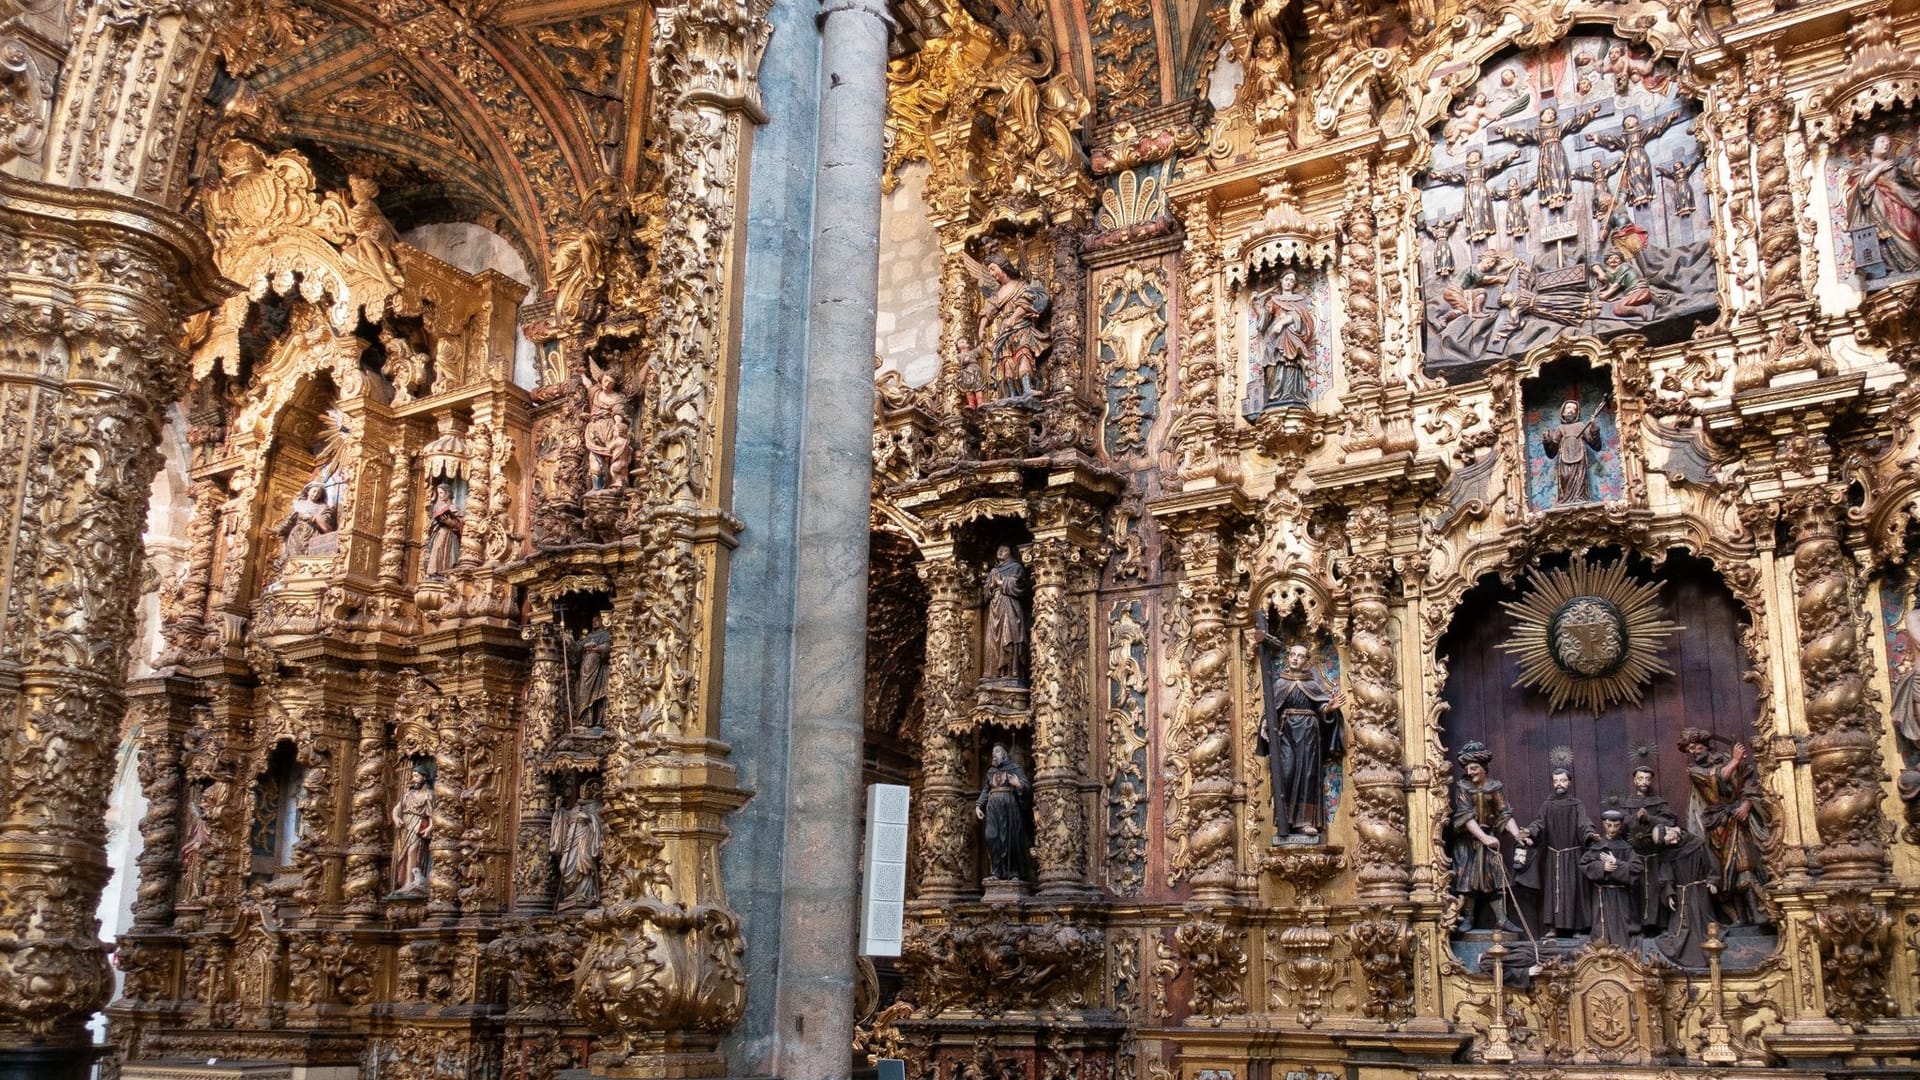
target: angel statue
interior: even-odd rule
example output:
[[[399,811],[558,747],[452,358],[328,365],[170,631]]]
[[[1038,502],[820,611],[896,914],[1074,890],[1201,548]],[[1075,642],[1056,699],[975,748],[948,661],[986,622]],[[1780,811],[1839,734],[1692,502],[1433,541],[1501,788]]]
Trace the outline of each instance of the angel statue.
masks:
[[[1030,399],[1036,392],[1036,370],[1051,346],[1050,333],[1040,325],[1052,305],[1050,295],[1044,286],[1025,277],[1004,255],[991,255],[983,263],[961,253],[968,267],[978,275],[984,295],[978,321],[978,355],[995,399],[1005,401]]]
[[[588,364],[592,374],[580,376],[588,396],[588,419],[582,436],[589,455],[589,482],[594,489],[620,490],[627,487],[632,460],[630,395],[622,389],[611,370],[600,366],[589,359]]]

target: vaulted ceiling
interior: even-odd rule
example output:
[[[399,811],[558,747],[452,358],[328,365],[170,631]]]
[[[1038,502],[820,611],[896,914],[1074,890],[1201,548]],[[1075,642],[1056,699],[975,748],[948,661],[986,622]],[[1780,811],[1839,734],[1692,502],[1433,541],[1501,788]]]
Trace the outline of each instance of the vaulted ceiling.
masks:
[[[574,222],[587,190],[604,170],[632,181],[640,163],[639,126],[646,94],[645,45],[652,10],[644,3],[585,0],[466,0],[451,5],[418,0],[260,0],[222,44],[232,81],[215,88],[223,110],[222,134],[244,134],[305,150],[325,179],[340,183],[347,172],[370,176],[383,184],[382,206],[400,227],[452,219],[477,221],[511,238],[533,266],[546,266],[552,234]]]

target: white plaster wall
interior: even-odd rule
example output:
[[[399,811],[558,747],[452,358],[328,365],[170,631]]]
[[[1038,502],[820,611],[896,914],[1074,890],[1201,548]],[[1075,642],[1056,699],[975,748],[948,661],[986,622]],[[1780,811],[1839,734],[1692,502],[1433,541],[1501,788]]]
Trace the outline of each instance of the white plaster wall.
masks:
[[[461,222],[422,225],[409,231],[400,238],[405,242],[472,275],[490,269],[530,287],[529,298],[537,295],[539,286],[518,250],[505,238],[477,224]],[[537,383],[537,354],[533,344],[516,323],[513,382],[531,390]]]
[[[897,190],[883,198],[876,331],[876,353],[881,371],[897,371],[909,385],[917,387],[932,383],[939,374],[940,248],[936,232],[928,220],[923,190],[929,169],[924,163],[902,168]]]

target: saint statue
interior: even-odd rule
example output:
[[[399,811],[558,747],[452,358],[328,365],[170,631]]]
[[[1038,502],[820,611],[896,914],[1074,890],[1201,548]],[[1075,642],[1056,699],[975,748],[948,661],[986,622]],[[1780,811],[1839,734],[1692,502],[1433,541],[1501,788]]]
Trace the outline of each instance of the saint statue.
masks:
[[[1292,86],[1291,64],[1287,49],[1277,33],[1258,38],[1248,65],[1246,83],[1253,105],[1253,117],[1256,128],[1263,131],[1276,129],[1284,123],[1293,106],[1296,96]]]
[[[413,347],[405,337],[383,327],[379,332],[379,339],[385,350],[386,358],[382,366],[382,372],[393,386],[392,403],[397,406],[409,403],[428,391],[431,380],[428,354]]]
[[[319,479],[307,483],[293,503],[290,511],[276,531],[282,541],[282,554],[287,557],[329,555],[338,551],[338,529],[337,510],[328,500],[325,486]]]
[[[1003,544],[995,550],[996,565],[989,570],[984,583],[985,623],[982,671],[983,681],[1007,685],[1024,686],[1024,664],[1027,639],[1026,613],[1024,599],[1026,588],[1024,567],[1015,556],[1011,547]]]
[[[1474,929],[1476,903],[1484,903],[1501,929],[1518,934],[1520,928],[1510,920],[1507,899],[1510,887],[1500,850],[1499,832],[1506,832],[1521,847],[1532,841],[1514,820],[1502,783],[1488,775],[1491,752],[1478,740],[1463,745],[1458,760],[1463,775],[1454,782],[1451,806],[1453,891],[1464,899],[1463,929]]]
[[[1708,926],[1715,922],[1713,900],[1718,891],[1718,868],[1711,849],[1703,839],[1676,826],[1660,826],[1655,831],[1660,842],[1667,881],[1662,891],[1667,929],[1655,940],[1655,947],[1668,959],[1684,967],[1707,968],[1709,960],[1702,946],[1708,937]]]
[[[1493,201],[1488,184],[1489,180],[1520,160],[1522,155],[1516,150],[1487,163],[1480,149],[1466,151],[1461,169],[1454,170],[1436,170],[1429,173],[1430,178],[1439,182],[1462,185],[1464,189],[1463,215],[1465,231],[1469,241],[1478,244],[1495,234],[1496,229]]]
[[[1256,299],[1259,360],[1264,379],[1265,407],[1303,407],[1309,404],[1308,369],[1316,342],[1316,328],[1309,298],[1300,291],[1296,273],[1290,269],[1283,273],[1277,288]]]
[[[1620,800],[1620,807],[1626,816],[1626,835],[1636,852],[1643,857],[1645,869],[1637,892],[1638,906],[1644,932],[1655,932],[1666,924],[1667,905],[1662,901],[1669,882],[1667,877],[1666,850],[1662,830],[1678,827],[1678,819],[1666,799],[1654,792],[1654,771],[1649,765],[1634,768],[1631,779],[1634,792]]]
[[[195,784],[188,802],[186,829],[180,844],[178,857],[179,873],[178,899],[182,901],[196,900],[203,895],[205,889],[206,861],[212,840],[211,830],[206,819],[204,805],[207,787]]]
[[[628,484],[632,458],[630,396],[619,387],[611,371],[602,370],[594,381],[587,383],[589,412],[583,440],[589,455],[589,480],[594,489],[623,490]]]
[[[603,833],[599,801],[592,781],[585,781],[578,786],[569,804],[555,809],[551,825],[551,848],[560,888],[555,910],[561,912],[591,908],[599,903],[598,873]]]
[[[1920,750],[1920,603],[1916,603],[1902,618],[1900,631],[1908,641],[1906,669],[1898,675],[1893,684],[1890,714],[1896,733],[1911,749]]]
[[[1894,155],[1891,136],[1885,132],[1874,135],[1866,159],[1849,171],[1847,209],[1849,230],[1872,229],[1877,237],[1885,273],[1902,273],[1920,268],[1920,170],[1910,152]]]
[[[1050,336],[1039,324],[1050,308],[1051,298],[1043,286],[1024,277],[1005,256],[993,255],[984,262],[984,276],[990,292],[982,304],[978,322],[978,333],[994,392],[1002,401],[1030,397],[1036,392],[1035,377],[1039,362],[1050,347]]]
[[[573,722],[577,728],[598,729],[603,727],[608,695],[607,681],[608,661],[611,649],[611,633],[606,627],[604,613],[596,612],[592,617],[590,628],[577,640],[577,666],[572,698]]]
[[[1617,809],[1609,809],[1602,814],[1603,835],[1591,837],[1578,864],[1593,888],[1591,940],[1629,949],[1640,929],[1640,918],[1635,910],[1634,889],[1644,868],[1642,859],[1624,836],[1625,813]]]
[[[1292,834],[1318,838],[1326,825],[1324,761],[1341,755],[1345,746],[1339,701],[1310,668],[1307,646],[1295,644],[1286,650],[1285,668],[1271,678],[1255,753],[1267,757],[1274,805],[1275,843]],[[1279,646],[1279,640],[1265,635],[1265,645]]]
[[[1599,413],[1583,421],[1579,416],[1580,404],[1577,398],[1570,398],[1562,405],[1559,425],[1547,429],[1542,435],[1543,450],[1555,459],[1556,496],[1554,505],[1573,505],[1592,501],[1592,489],[1589,450],[1599,451],[1603,445],[1598,420]]]
[[[424,771],[416,765],[409,774],[408,787],[391,810],[390,820],[395,829],[393,846],[392,877],[395,895],[413,897],[425,895],[429,862],[428,841],[432,827],[434,795]]]
[[[1542,206],[1556,209],[1565,205],[1572,197],[1572,170],[1564,143],[1565,137],[1578,131],[1599,115],[1600,105],[1584,106],[1564,120],[1553,106],[1543,106],[1532,128],[1517,126],[1498,126],[1494,129],[1500,137],[1522,144],[1538,145],[1538,159],[1535,182]]]
[[[1644,206],[1652,202],[1655,195],[1655,170],[1647,149],[1648,142],[1658,138],[1680,117],[1678,113],[1670,113],[1643,125],[1638,116],[1630,114],[1623,117],[1621,131],[1612,133],[1589,133],[1586,138],[1593,144],[1623,153],[1625,167],[1623,193],[1626,202],[1634,207]]]
[[[399,289],[402,279],[401,269],[395,259],[394,248],[399,241],[396,231],[376,202],[380,189],[378,183],[367,177],[349,176],[348,185],[351,198],[347,213],[347,224],[351,236],[343,251],[367,273],[393,289]]]
[[[1759,798],[1758,781],[1745,743],[1734,743],[1731,752],[1713,749],[1714,734],[1691,726],[1683,731],[1678,745],[1689,757],[1688,776],[1694,792],[1689,815],[1689,829],[1702,835],[1713,853],[1718,868],[1717,893],[1733,922],[1763,925],[1772,922],[1764,904],[1767,873],[1763,856],[1770,842],[1772,824],[1766,804]]]
[[[1026,843],[1026,808],[1031,786],[1022,769],[1013,761],[1004,743],[993,746],[991,763],[975,807],[976,817],[985,823],[985,838],[990,860],[990,878],[1001,881],[1017,881],[1021,879]]]
[[[1540,898],[1541,932],[1563,937],[1588,932],[1593,916],[1588,885],[1582,876],[1583,854],[1589,841],[1599,836],[1583,803],[1572,792],[1572,770],[1566,766],[1555,766],[1550,773],[1552,791],[1526,832],[1534,847],[1516,850],[1514,860],[1517,871],[1514,882],[1536,891]],[[1537,859],[1530,856],[1544,847]]]
[[[427,510],[428,532],[423,563],[423,575],[429,578],[442,578],[453,569],[458,559],[464,516],[455,506],[453,487],[450,479],[443,478],[436,481]]]

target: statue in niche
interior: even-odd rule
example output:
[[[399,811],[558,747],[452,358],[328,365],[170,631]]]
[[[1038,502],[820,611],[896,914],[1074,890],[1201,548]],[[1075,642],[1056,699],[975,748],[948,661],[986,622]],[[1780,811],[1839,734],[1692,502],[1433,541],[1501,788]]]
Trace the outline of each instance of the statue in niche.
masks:
[[[383,327],[379,332],[379,339],[386,351],[386,359],[382,366],[382,371],[394,388],[392,403],[397,406],[406,404],[427,393],[431,382],[431,373],[428,354],[416,348],[403,336]]]
[[[452,570],[458,561],[464,516],[456,507],[452,481],[444,477],[435,482],[427,511],[428,533],[423,564],[424,575],[429,578],[443,578]]]
[[[1894,680],[1890,713],[1898,742],[1908,761],[1896,777],[1896,791],[1906,808],[1909,839],[1920,841],[1920,767],[1913,763],[1920,752],[1920,602],[1910,607],[1901,619],[1900,628],[1908,643],[1904,668]]]
[[[596,612],[592,617],[589,629],[582,634],[575,644],[577,665],[572,697],[573,723],[577,729],[596,730],[603,728],[608,696],[608,663],[613,638],[606,626],[604,613]]]
[[[1298,275],[1290,269],[1283,272],[1277,287],[1255,298],[1259,339],[1259,361],[1263,375],[1265,407],[1306,407],[1309,403],[1308,369],[1316,346],[1316,327],[1309,297],[1300,291]]]
[[[326,485],[316,478],[306,484],[276,531],[282,542],[282,554],[287,557],[330,555],[338,551],[338,524],[337,509],[328,501]]]
[[[1519,934],[1521,928],[1511,921],[1506,899],[1512,890],[1500,852],[1499,832],[1507,832],[1519,846],[1529,845],[1531,840],[1514,820],[1502,783],[1488,775],[1492,754],[1480,741],[1470,741],[1463,746],[1457,759],[1463,776],[1454,782],[1451,812],[1453,891],[1463,899],[1462,929],[1474,929],[1476,905],[1484,903],[1501,930]]]
[[[1555,505],[1573,505],[1592,501],[1592,482],[1589,452],[1602,449],[1602,436],[1598,421],[1600,413],[1612,405],[1610,400],[1585,421],[1580,418],[1580,401],[1571,397],[1561,407],[1560,424],[1541,433],[1543,450],[1555,459],[1556,496]]]
[[[994,744],[991,762],[975,807],[976,818],[984,822],[986,843],[990,860],[990,877],[998,881],[1017,881],[1021,879],[1026,845],[1026,814],[1031,785],[1023,771],[1013,759],[1004,744]]]
[[[393,289],[401,287],[402,273],[394,254],[399,239],[390,221],[380,209],[376,201],[380,190],[378,183],[368,177],[350,176],[348,180],[350,203],[347,212],[347,224],[351,237],[343,251],[369,274]]]
[[[1603,834],[1592,837],[1580,858],[1579,866],[1593,888],[1591,940],[1629,949],[1640,928],[1634,893],[1644,868],[1643,860],[1625,837],[1625,813],[1617,809],[1609,809],[1602,814]]]
[[[1713,899],[1718,891],[1718,867],[1711,848],[1702,838],[1676,826],[1658,826],[1654,832],[1661,844],[1666,880],[1662,892],[1668,928],[1655,940],[1655,946],[1664,957],[1684,967],[1703,968],[1708,967],[1708,957],[1702,946],[1708,938],[1708,927],[1715,922]]]
[[[632,462],[631,415],[630,395],[623,391],[610,370],[599,368],[591,381],[583,374],[582,380],[588,391],[588,420],[582,437],[589,455],[589,480],[594,489],[620,490],[627,486]]]
[[[566,804],[555,809],[551,825],[551,852],[554,857],[560,889],[555,911],[562,912],[591,908],[599,903],[599,864],[604,833],[596,781],[589,779],[577,783]]]
[[[1850,231],[1872,230],[1878,241],[1882,274],[1900,274],[1920,268],[1920,170],[1910,149],[1895,154],[1891,135],[1883,131],[1873,136],[1865,158],[1845,176],[1847,220]]]
[[[205,891],[206,861],[213,838],[204,807],[207,789],[204,785],[194,784],[187,804],[186,827],[179,847],[178,860],[179,885],[178,896],[182,902],[199,899]]]
[[[1536,891],[1541,899],[1542,932],[1562,937],[1588,932],[1594,916],[1586,879],[1582,877],[1583,851],[1598,834],[1582,801],[1572,794],[1573,774],[1569,765],[1556,765],[1550,773],[1551,793],[1526,831],[1533,847],[1514,851],[1515,883]]]
[[[1462,185],[1464,192],[1462,216],[1469,243],[1480,243],[1496,232],[1492,195],[1488,185],[1490,180],[1521,160],[1521,152],[1512,151],[1488,163],[1480,149],[1466,152],[1461,168],[1457,170],[1437,170],[1429,173],[1430,179],[1438,182]]]
[[[1772,823],[1758,788],[1758,780],[1745,743],[1734,743],[1730,752],[1714,749],[1715,734],[1692,726],[1684,730],[1678,745],[1689,757],[1688,773],[1693,792],[1688,824],[1705,838],[1718,866],[1717,894],[1732,923],[1765,925],[1771,922],[1765,906],[1767,873],[1763,855],[1770,841]]]
[[[1002,544],[995,551],[995,564],[987,573],[983,587],[985,612],[982,675],[984,682],[1012,686],[1025,686],[1024,664],[1027,641],[1025,568],[1015,555],[1012,546]]]
[[[1678,819],[1666,799],[1653,792],[1655,777],[1651,766],[1641,765],[1634,769],[1631,778],[1633,793],[1621,799],[1620,808],[1626,815],[1628,840],[1644,861],[1644,871],[1636,894],[1643,933],[1656,933],[1666,925],[1667,906],[1664,902],[1664,893],[1669,883],[1663,830],[1678,827]]]
[[[417,765],[410,771],[407,791],[402,794],[390,813],[390,820],[395,829],[393,848],[392,878],[395,896],[416,897],[425,895],[429,863],[428,843],[432,828],[434,793],[424,769]]]
[[[1045,287],[1024,277],[1004,255],[995,254],[980,264],[983,286],[988,296],[983,300],[977,326],[982,364],[987,370],[992,391],[998,400],[1025,400],[1036,393],[1035,377],[1040,362],[1050,348],[1050,336],[1040,323],[1051,307],[1051,298]]]
[[[1270,678],[1261,726],[1256,741],[1256,754],[1267,757],[1274,808],[1275,844],[1292,835],[1318,839],[1326,825],[1325,790],[1325,761],[1343,754],[1344,738],[1340,701],[1309,666],[1310,654],[1305,644],[1295,644],[1285,650],[1284,668]],[[1284,643],[1263,632],[1263,646],[1278,649]]]

